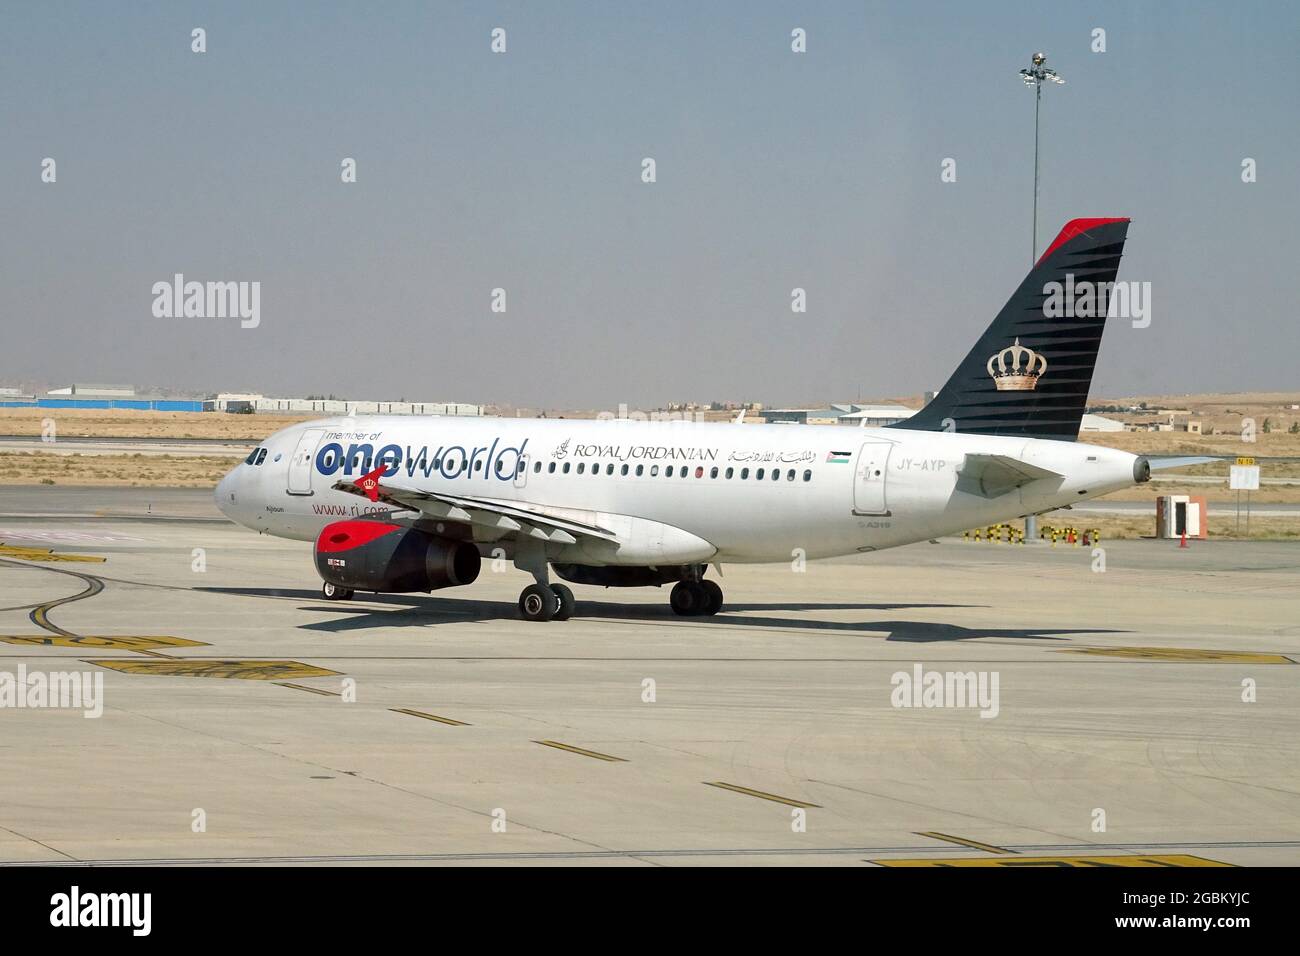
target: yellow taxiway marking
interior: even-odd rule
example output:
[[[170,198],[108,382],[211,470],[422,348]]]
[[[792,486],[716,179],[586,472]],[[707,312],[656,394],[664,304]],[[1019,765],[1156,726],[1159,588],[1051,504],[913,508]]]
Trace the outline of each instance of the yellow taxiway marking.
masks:
[[[962,845],[996,854],[1015,854],[1016,851],[960,837],[932,831],[917,831],[917,835],[955,844]]]
[[[1151,647],[1079,647],[1058,649],[1058,652],[1094,655],[1146,660],[1262,664],[1296,664],[1291,658],[1278,654],[1185,648]]]
[[[324,689],[311,687],[289,682],[276,682],[278,686],[295,689],[321,695],[341,697],[341,693]]]
[[[876,859],[866,861],[887,867],[1089,867],[1226,867],[1231,865],[1191,855],[1141,855],[1125,856],[1121,855],[1091,856],[1033,857],[1017,855],[1013,857],[955,858],[939,859],[898,859],[892,860]]]
[[[815,804],[760,791],[724,782],[714,782],[704,781],[705,785],[719,788],[798,808],[820,808],[820,805]]]
[[[329,676],[339,676],[339,672],[288,660],[258,660],[254,661],[226,660],[141,660],[99,659],[84,662],[125,673],[171,676],[221,678],[256,680],[279,680],[285,678],[305,678]]]
[[[628,762],[626,759],[581,748],[551,740],[535,740],[532,742],[545,746],[609,762]]]
[[[106,561],[105,557],[91,555],[56,553],[51,549],[42,549],[8,545],[0,541],[0,557],[7,557],[22,560],[38,562],[77,562],[102,563]]]
[[[468,723],[449,718],[431,714],[413,709],[399,708],[390,708],[391,712],[413,716],[441,723],[452,726],[471,726]]]
[[[137,651],[165,647],[187,647],[210,646],[203,642],[168,636],[76,635],[45,634],[41,635],[0,635],[0,641],[11,644],[43,646],[93,647],[99,649],[119,649]]]

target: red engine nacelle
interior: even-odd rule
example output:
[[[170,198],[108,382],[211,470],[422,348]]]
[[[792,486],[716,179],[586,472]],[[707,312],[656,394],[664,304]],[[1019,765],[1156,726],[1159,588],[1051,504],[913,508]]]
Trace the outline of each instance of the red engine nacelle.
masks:
[[[356,520],[337,522],[326,526],[317,538],[314,550],[315,563],[322,579],[341,588],[377,592],[424,592],[471,583],[479,576],[481,555],[472,543],[441,538],[419,530],[381,521]]]

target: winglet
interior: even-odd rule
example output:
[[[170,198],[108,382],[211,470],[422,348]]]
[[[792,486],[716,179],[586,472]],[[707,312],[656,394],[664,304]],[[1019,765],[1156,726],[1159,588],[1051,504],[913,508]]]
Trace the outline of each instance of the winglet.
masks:
[[[381,465],[359,479],[357,485],[367,496],[371,502],[377,502],[379,491],[379,479],[388,469],[389,465]]]

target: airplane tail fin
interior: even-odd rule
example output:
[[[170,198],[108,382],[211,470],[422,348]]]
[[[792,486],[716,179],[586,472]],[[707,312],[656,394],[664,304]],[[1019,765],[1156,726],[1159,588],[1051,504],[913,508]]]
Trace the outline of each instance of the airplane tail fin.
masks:
[[[1115,280],[1128,229],[1128,218],[1091,218],[1068,222],[933,400],[912,418],[887,427],[917,430],[1075,440],[1085,408],[1107,314],[1109,294]]]

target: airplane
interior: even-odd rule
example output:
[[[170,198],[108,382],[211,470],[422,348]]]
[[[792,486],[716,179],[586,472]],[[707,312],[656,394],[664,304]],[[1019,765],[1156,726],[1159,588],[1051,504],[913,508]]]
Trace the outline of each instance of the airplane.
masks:
[[[427,592],[474,583],[484,558],[511,563],[534,579],[519,595],[519,615],[529,621],[568,620],[577,605],[569,584],[609,587],[671,586],[668,603],[677,615],[713,615],[724,609],[722,588],[706,571],[727,564],[787,562],[873,552],[1062,508],[1149,480],[1153,466],[1173,466],[1124,451],[1076,442],[1127,232],[1128,218],[1090,218],[1067,223],[931,402],[905,421],[878,428],[765,424],[460,417],[350,416],[296,424],[270,436],[218,483],[214,497],[219,510],[241,525],[274,536],[311,541],[325,599],[348,600],[358,592]],[[1060,290],[1086,294],[1062,312]]]

